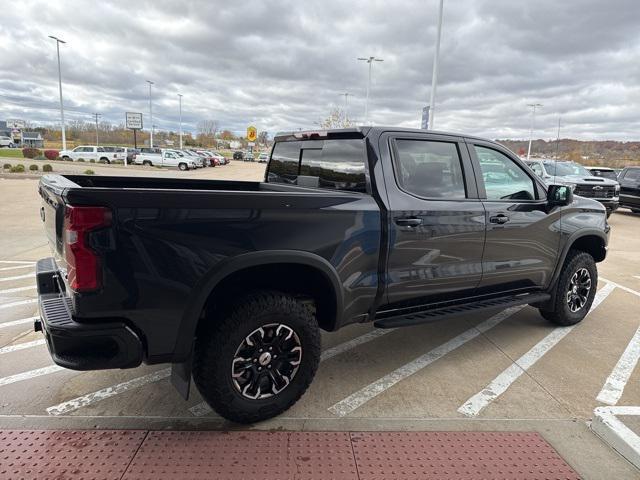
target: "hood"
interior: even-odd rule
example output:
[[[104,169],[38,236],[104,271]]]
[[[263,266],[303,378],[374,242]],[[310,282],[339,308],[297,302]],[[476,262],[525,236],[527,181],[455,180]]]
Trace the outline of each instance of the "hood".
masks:
[[[566,176],[558,176],[554,177],[552,176],[545,178],[545,183],[575,184],[588,185],[616,186],[619,185],[617,181],[601,177],[591,176],[571,175]]]

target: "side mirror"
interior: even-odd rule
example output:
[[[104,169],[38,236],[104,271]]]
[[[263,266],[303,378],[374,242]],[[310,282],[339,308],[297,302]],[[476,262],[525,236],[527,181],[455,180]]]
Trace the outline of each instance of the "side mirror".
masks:
[[[573,201],[573,191],[571,187],[566,185],[549,185],[547,193],[548,202],[550,206],[565,206],[571,204]]]

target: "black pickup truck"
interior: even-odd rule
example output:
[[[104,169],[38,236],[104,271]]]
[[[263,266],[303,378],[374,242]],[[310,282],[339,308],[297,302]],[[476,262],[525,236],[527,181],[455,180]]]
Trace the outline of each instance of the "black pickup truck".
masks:
[[[522,304],[534,305],[546,319],[563,326],[580,322],[591,307],[597,284],[596,263],[605,259],[609,232],[604,206],[593,200],[573,196],[569,186],[546,185],[511,152],[495,142],[461,135],[395,128],[365,127],[349,129],[277,135],[263,182],[59,175],[42,176],[39,189],[42,200],[41,214],[54,256],[37,262],[40,316],[34,328],[43,331],[54,362],[64,367],[81,370],[136,367],[140,364],[172,363],[172,382],[186,398],[192,375],[203,397],[221,415],[236,422],[253,422],[275,416],[296,403],[312,381],[320,359],[320,330],[334,331],[354,322],[372,322],[378,328],[408,326],[476,312]]]

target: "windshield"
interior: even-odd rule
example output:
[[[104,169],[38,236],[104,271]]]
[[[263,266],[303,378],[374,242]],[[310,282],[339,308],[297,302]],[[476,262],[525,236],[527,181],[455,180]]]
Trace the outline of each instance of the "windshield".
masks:
[[[617,180],[617,174],[612,170],[602,170],[592,169],[591,171],[592,175],[613,180]]]
[[[584,167],[576,163],[568,162],[545,162],[544,166],[547,173],[552,176],[591,176],[591,173]]]

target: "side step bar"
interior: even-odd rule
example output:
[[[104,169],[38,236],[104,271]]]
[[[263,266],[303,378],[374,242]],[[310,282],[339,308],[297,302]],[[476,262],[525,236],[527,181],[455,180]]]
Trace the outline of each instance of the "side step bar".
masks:
[[[470,303],[449,306],[437,308],[420,312],[415,312],[402,315],[385,318],[374,321],[374,326],[378,328],[392,328],[417,325],[439,321],[443,319],[495,308],[504,308],[547,301],[552,297],[547,293],[533,293],[488,299]]]

